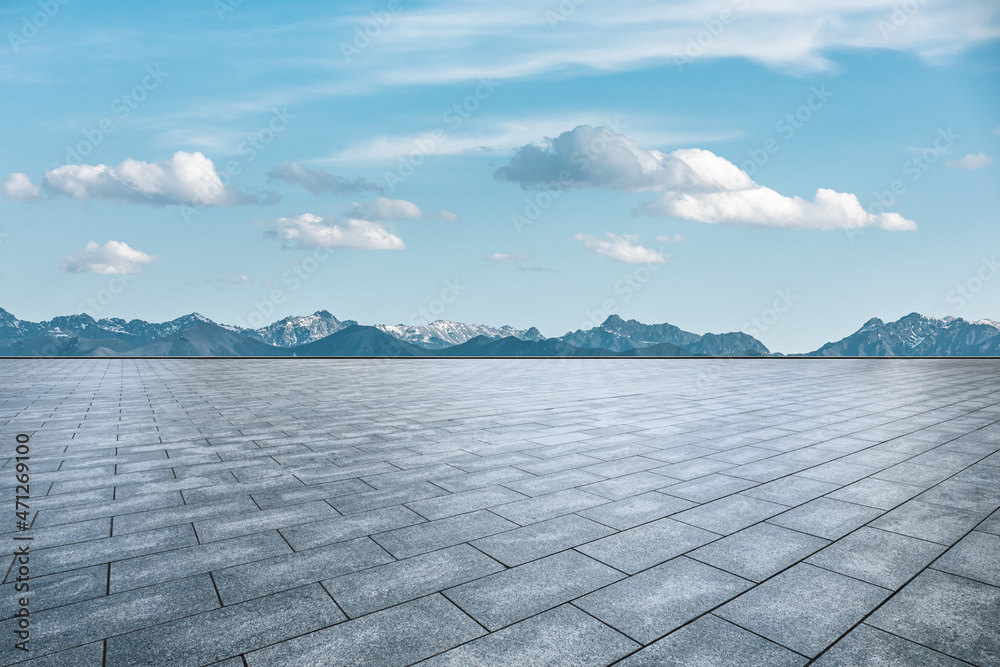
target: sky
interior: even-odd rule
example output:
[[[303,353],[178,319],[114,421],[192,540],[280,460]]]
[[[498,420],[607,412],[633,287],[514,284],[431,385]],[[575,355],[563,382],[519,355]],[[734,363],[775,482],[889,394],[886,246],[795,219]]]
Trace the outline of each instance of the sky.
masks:
[[[163,5],[72,0],[41,0],[0,6],[0,306],[22,319],[41,320],[73,313],[164,321],[195,311],[222,323],[256,326],[321,309],[364,324],[423,324],[436,319],[540,329],[547,337],[597,325],[610,314],[702,332],[746,331],[776,352],[805,352],[852,333],[872,316],[891,321],[916,310],[928,316],[1000,319],[1000,56],[1000,5],[990,0],[749,0],[695,1],[321,2],[179,1]]]

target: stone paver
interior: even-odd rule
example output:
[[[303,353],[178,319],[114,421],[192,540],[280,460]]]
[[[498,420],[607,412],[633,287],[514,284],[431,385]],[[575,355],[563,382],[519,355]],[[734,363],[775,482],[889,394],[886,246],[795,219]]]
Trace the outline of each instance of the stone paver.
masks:
[[[14,508],[13,435],[31,436],[31,654],[0,646],[0,665],[398,665],[777,665],[981,665],[1000,665],[1000,360],[709,360],[322,360],[0,359],[0,495]],[[0,588],[0,633],[14,637],[18,572],[13,512],[0,531],[8,561]]]

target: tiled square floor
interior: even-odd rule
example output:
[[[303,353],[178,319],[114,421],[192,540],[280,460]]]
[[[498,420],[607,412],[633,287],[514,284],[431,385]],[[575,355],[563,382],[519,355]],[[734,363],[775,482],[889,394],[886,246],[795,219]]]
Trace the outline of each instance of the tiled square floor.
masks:
[[[0,665],[345,665],[856,665],[861,664],[1000,665],[1000,360],[785,359],[223,360],[0,360],[0,484],[8,511],[0,523],[9,565],[14,548],[15,434],[30,434],[31,514],[31,621],[30,655],[13,646],[16,568],[7,568],[0,590]]]

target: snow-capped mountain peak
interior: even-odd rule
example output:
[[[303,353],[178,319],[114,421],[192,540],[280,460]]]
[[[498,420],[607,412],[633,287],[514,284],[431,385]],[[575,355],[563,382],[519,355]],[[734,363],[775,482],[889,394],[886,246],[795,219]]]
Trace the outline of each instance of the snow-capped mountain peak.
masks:
[[[478,336],[496,339],[511,336],[524,339],[533,330],[530,335],[543,338],[537,329],[520,330],[508,325],[497,328],[485,325],[469,324],[444,320],[438,320],[426,325],[375,325],[378,329],[398,339],[429,349],[441,349],[461,344]]]

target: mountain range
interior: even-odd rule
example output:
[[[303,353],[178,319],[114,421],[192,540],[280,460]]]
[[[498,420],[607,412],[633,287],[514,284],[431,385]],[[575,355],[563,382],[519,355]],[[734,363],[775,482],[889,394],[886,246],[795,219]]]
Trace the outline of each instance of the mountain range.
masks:
[[[612,356],[629,357],[668,357],[719,356],[746,357],[779,356],[754,337],[742,332],[694,334],[667,323],[646,324],[612,315],[599,325],[566,333],[559,338],[546,338],[535,328],[494,327],[441,320],[427,324],[362,326],[353,320],[340,320],[324,309],[308,316],[287,317],[258,329],[219,324],[197,313],[160,323],[114,318],[95,319],[86,314],[63,316],[40,322],[22,321],[0,307],[0,356],[187,357],[191,356],[404,357],[578,357]],[[912,313],[892,323],[873,318],[853,334],[801,356],[836,357],[939,356],[1000,356],[1000,322],[990,320],[968,321],[958,318],[937,319]]]

